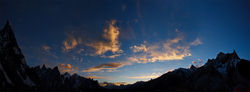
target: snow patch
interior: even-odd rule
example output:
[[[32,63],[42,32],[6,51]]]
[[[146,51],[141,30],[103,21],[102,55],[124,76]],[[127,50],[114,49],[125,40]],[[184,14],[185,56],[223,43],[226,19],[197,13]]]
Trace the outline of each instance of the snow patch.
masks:
[[[27,75],[25,80],[20,74],[18,70],[17,73],[24,83],[30,86],[35,86],[35,85],[30,79]]]
[[[4,72],[3,73],[8,83],[13,85],[13,84],[7,75],[4,69],[3,68],[2,64],[0,62],[0,70]]]

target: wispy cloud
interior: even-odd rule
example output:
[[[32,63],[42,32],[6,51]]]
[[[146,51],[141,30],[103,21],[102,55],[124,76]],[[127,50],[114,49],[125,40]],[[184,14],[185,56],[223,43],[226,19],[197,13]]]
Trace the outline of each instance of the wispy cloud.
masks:
[[[151,79],[159,77],[161,74],[162,73],[153,73],[149,75],[137,76],[128,77],[126,78],[133,79]]]
[[[127,62],[109,62],[111,63],[107,63],[92,67],[82,70],[82,72],[94,72],[106,70],[110,71],[111,69],[111,71],[116,70],[116,69],[124,66],[124,65],[128,65],[131,63]]]
[[[196,39],[194,42],[186,43],[183,41],[185,39],[181,36],[177,36],[176,38],[171,39],[158,43],[157,43],[150,45],[147,46],[145,41],[143,44],[131,46],[130,48],[134,53],[136,55],[129,57],[126,58],[126,62],[115,62],[105,63],[100,65],[85,69],[81,72],[96,72],[105,70],[112,71],[117,69],[126,65],[130,65],[134,63],[146,63],[159,61],[178,60],[182,60],[184,57],[191,56],[190,47],[195,45],[191,44],[198,40]],[[141,77],[130,77],[133,78],[143,78]],[[151,77],[153,76],[149,76],[147,77]],[[144,78],[146,78],[145,76]],[[201,44],[201,41],[200,42]]]
[[[143,51],[141,52],[145,52],[149,49],[147,49],[145,44],[142,44],[138,46],[135,45],[130,47],[130,50],[131,48],[133,52],[138,52]]]
[[[194,45],[198,45],[202,44],[201,40],[199,38],[195,38],[197,39],[190,44],[192,45],[196,46]]]
[[[119,54],[123,52],[124,51],[120,49],[120,47],[121,43],[118,41],[119,35],[120,31],[119,33],[119,29],[116,25],[115,27],[116,21],[117,20],[113,20],[111,21],[110,21],[108,26],[104,30],[104,32],[102,36],[105,39],[103,40],[95,41],[84,44],[88,46],[89,46],[95,49],[96,51],[95,50],[95,55],[99,55],[103,57],[113,58],[121,55]],[[109,56],[106,56],[105,53],[109,51],[111,51],[113,55]]]
[[[197,67],[201,67],[203,62],[201,59],[197,59],[197,61],[192,61],[192,64],[196,66]]]
[[[128,85],[128,83],[124,82],[116,82],[112,83],[108,82],[103,82],[98,84],[101,84],[99,85],[104,87],[111,84],[114,85],[118,86],[123,85]]]
[[[73,66],[70,64],[65,64],[63,63],[58,65],[59,71],[63,73],[67,72],[71,74],[76,73],[78,71],[78,67],[74,66]]]
[[[107,79],[105,80],[110,79],[112,79],[110,77],[102,76],[85,76],[83,77],[94,79]]]
[[[73,49],[78,45],[82,43],[82,42],[81,38],[77,37],[79,38],[72,36],[74,35],[68,34],[67,33],[67,38],[64,40],[62,44],[63,44],[62,48],[63,52],[67,52]]]
[[[171,39],[158,43],[157,43],[150,45],[146,46],[145,44],[139,45],[141,46],[137,46],[135,45],[131,47],[132,51],[138,54],[135,54],[137,55],[128,58],[130,59],[128,60],[133,61],[139,63],[144,63],[160,61],[175,60],[182,60],[184,57],[191,56],[190,47],[191,46],[193,46],[189,44],[185,44],[183,40],[185,39],[181,36],[177,36],[176,38]],[[139,51],[142,51],[143,53],[137,53]],[[197,40],[195,40],[196,42],[194,43],[197,43]],[[195,42],[190,42],[193,43]],[[200,42],[201,44],[201,41]]]
[[[51,47],[50,47],[47,45],[43,45],[42,47],[42,51],[43,50],[47,52],[50,52]]]

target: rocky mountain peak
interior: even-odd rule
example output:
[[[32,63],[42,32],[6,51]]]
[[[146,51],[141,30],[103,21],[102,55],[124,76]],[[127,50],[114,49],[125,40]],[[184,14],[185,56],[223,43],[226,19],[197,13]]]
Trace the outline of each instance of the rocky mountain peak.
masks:
[[[239,60],[240,59],[237,54],[235,50],[234,49],[233,53],[226,53],[220,52],[217,56],[215,60],[216,62],[220,62],[224,63],[230,61]]]

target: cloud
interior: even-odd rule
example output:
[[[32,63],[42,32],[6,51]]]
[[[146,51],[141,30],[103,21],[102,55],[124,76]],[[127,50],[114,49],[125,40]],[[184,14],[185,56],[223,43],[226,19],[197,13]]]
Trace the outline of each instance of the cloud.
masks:
[[[130,50],[131,48],[133,52],[140,52],[141,51],[146,52],[147,50],[146,45],[144,44],[142,44],[138,46],[135,45],[130,47]]]
[[[92,67],[82,70],[82,72],[96,72],[106,70],[112,70],[110,71],[117,70],[115,69],[125,66],[123,65],[128,65],[131,63],[127,62],[110,62],[108,63],[103,64],[96,66]]]
[[[192,61],[192,64],[196,64],[197,62],[196,61]]]
[[[190,47],[192,46],[194,46],[189,43],[185,43],[183,40],[185,39],[181,36],[177,36],[177,37],[158,43],[157,43],[147,46],[145,41],[144,44],[141,44],[138,46],[135,45],[130,47],[130,48],[134,53],[136,55],[126,58],[126,62],[112,62],[103,64],[85,69],[81,72],[94,72],[106,70],[111,72],[116,70],[117,69],[126,65],[130,65],[134,63],[146,63],[159,61],[178,60],[182,60],[184,57],[191,56]],[[154,76],[144,76],[142,77],[129,77],[132,78],[150,78]]]
[[[198,59],[198,62],[200,63],[204,62],[200,59]]]
[[[161,74],[162,73],[153,73],[149,75],[138,76],[128,77],[126,78],[133,79],[151,79],[159,77]]]
[[[66,64],[62,63],[63,64],[59,64],[58,67],[60,72],[63,73],[67,72],[71,74],[76,73],[78,71],[78,67],[75,67],[70,64]]]
[[[42,51],[43,50],[47,52],[50,52],[51,47],[50,47],[47,45],[43,45],[42,47]]]
[[[197,59],[197,61],[192,61],[193,65],[195,65],[197,67],[201,67],[203,62],[201,59]]]
[[[70,34],[67,34],[67,36],[66,40],[64,40],[62,44],[64,45],[62,46],[63,52],[67,52],[75,48],[77,45],[82,43],[82,42],[81,38],[77,38]]]
[[[198,38],[196,40],[191,43],[191,45],[195,45],[194,46],[202,44],[201,40]]]
[[[110,79],[110,77],[100,76],[84,76],[85,78],[98,79]]]
[[[113,58],[117,56],[120,56],[120,52],[121,53],[124,51],[120,49],[120,47],[121,43],[118,40],[119,35],[120,31],[119,33],[119,29],[116,25],[115,27],[116,20],[112,20],[111,22],[110,20],[108,27],[104,29],[104,32],[102,36],[104,39],[104,40],[89,42],[91,43],[86,43],[85,45],[89,46],[95,49],[95,55],[99,55],[103,57],[105,57]],[[104,54],[109,51],[111,51],[113,55],[109,56],[104,55]]]
[[[128,58],[128,60],[139,63],[144,63],[160,61],[175,60],[182,60],[184,57],[191,56],[190,47],[191,46],[193,46],[189,44],[185,44],[183,40],[185,39],[181,36],[177,36],[176,38],[171,39],[158,43],[157,43],[147,46],[144,44],[143,44],[139,46],[135,46],[137,45],[132,46],[131,50],[136,53],[136,54],[137,55]],[[138,53],[136,52],[142,51],[144,53]]]
[[[128,83],[124,82],[117,82],[113,83],[107,82],[98,83],[100,84],[100,86],[104,87],[108,85],[114,85],[118,86],[123,85],[128,85]]]

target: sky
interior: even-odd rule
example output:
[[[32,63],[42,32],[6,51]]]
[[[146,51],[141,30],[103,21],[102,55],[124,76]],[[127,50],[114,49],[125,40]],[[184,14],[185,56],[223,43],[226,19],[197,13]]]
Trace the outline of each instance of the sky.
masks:
[[[216,58],[216,55],[220,52],[230,53],[234,50],[238,53],[239,57],[250,61],[250,0],[0,0],[0,26],[3,27],[8,19],[12,26],[19,45],[29,66],[45,65],[51,68],[58,66],[61,73],[68,72],[72,74],[76,73],[87,78],[92,78],[100,82],[129,83],[134,83],[137,81],[146,81],[157,77],[167,72],[180,68],[189,68],[192,64],[198,67],[206,63],[208,59]]]

